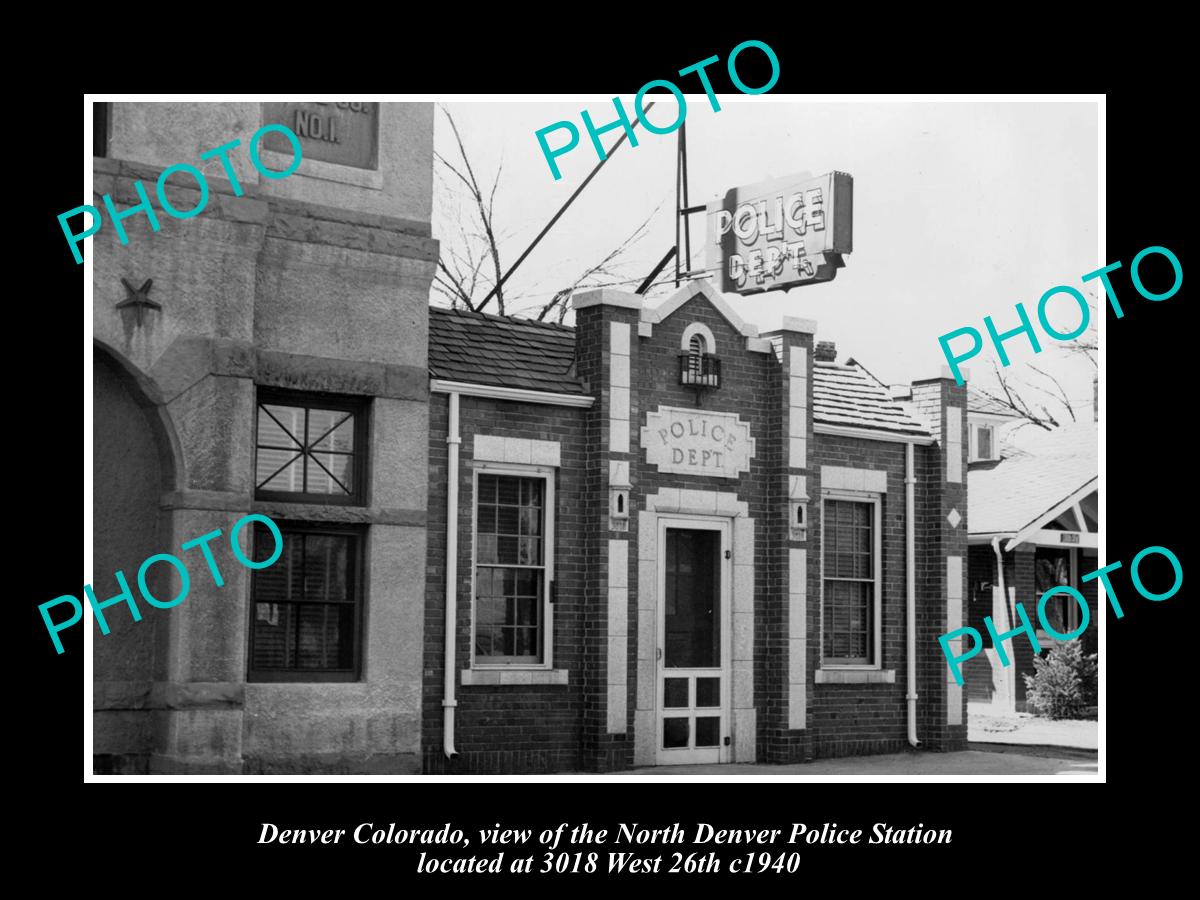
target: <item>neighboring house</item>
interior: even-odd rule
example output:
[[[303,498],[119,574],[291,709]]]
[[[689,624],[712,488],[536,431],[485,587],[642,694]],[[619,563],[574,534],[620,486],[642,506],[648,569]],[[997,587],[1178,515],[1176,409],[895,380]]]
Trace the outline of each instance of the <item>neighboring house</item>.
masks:
[[[1080,576],[1097,569],[1098,493],[1098,434],[1093,420],[1047,430],[1023,422],[994,401],[971,390],[969,395],[969,571],[967,624],[984,635],[986,650],[963,665],[969,700],[1020,712],[1026,709],[1024,674],[1032,674],[1035,654],[1031,642],[1022,634],[1004,644],[1011,665],[1002,666],[982,620],[990,615],[999,634],[1021,625],[1013,605],[1020,600],[1035,628],[1043,653],[1056,644],[1037,619],[1037,602],[1045,591],[1059,584],[1073,585],[1087,598],[1091,620],[1081,638],[1088,653],[1097,651],[1097,581],[1081,583]],[[1048,601],[1045,616],[1056,632],[1069,633],[1080,626],[1082,611],[1070,596],[1057,595]]]
[[[966,391],[947,376],[914,383],[912,406],[895,401],[860,365],[836,363],[833,344],[814,342],[815,323],[787,318],[781,331],[760,336],[706,282],[693,282],[653,309],[639,295],[604,289],[576,295],[577,327],[430,308],[429,501],[423,735],[425,772],[499,772],[617,770],[636,765],[729,762],[785,762],[906,749],[912,734],[929,750],[965,748],[965,694],[950,678],[936,638],[966,619]]]

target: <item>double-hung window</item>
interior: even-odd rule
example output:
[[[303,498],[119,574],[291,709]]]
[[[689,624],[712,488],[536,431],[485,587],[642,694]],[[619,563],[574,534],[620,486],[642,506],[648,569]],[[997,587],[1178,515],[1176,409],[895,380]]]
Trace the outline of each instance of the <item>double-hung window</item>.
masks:
[[[512,665],[548,667],[551,662],[550,590],[553,577],[553,474],[545,470],[482,466],[477,472],[475,482],[474,600],[473,619],[473,666]]]
[[[303,521],[307,505],[365,505],[366,439],[366,404],[359,399],[258,388],[254,463],[256,500],[274,502],[271,514],[283,536],[283,553],[272,566],[252,572],[248,658],[249,681],[355,681],[360,676],[363,616],[362,563],[365,529],[352,523]],[[254,559],[263,559],[274,551],[274,539],[268,530],[256,522]],[[303,504],[290,516],[287,503]]]
[[[995,428],[991,425],[972,425],[970,430],[969,461],[989,461],[997,458],[995,443]]]
[[[826,492],[823,497],[822,522],[822,665],[880,668],[881,558],[880,527],[880,498],[876,495]]]

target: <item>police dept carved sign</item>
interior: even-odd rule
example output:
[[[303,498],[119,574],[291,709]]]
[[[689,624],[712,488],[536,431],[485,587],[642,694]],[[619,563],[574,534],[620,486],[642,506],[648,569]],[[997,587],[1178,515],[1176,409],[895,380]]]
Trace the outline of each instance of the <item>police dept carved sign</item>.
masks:
[[[814,178],[807,174],[775,179],[729,190],[723,199],[707,203],[706,268],[718,274],[719,291],[748,294],[831,281],[844,264],[843,255],[852,252],[852,176],[841,172],[831,172]]]
[[[647,413],[646,426],[641,429],[641,446],[646,452],[646,463],[656,465],[660,472],[688,474],[736,479],[741,472],[748,472],[755,450],[755,439],[751,436],[749,424],[740,420],[736,414],[699,411],[685,408],[662,407]]]

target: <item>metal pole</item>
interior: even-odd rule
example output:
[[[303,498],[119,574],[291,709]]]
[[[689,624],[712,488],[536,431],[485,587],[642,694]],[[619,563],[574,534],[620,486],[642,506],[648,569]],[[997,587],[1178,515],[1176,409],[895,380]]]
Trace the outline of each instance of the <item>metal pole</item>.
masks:
[[[672,247],[668,251],[638,288],[636,294],[643,294],[650,286],[671,258],[677,254],[677,247]]]
[[[682,216],[681,212],[682,206],[681,202],[682,154],[683,131],[681,126],[677,139],[676,201],[675,206],[676,211],[675,220],[675,286],[678,287],[680,283],[680,258],[679,254],[680,242],[680,228]]]
[[[680,214],[683,220],[685,254],[684,258],[686,270],[690,270],[691,264],[690,237],[690,222],[685,211],[689,207],[688,192],[687,168],[686,131],[686,122],[679,127],[682,164],[682,203],[680,207]]]
[[[620,138],[568,199],[517,260],[501,278],[484,299],[476,308],[481,308],[490,300],[537,245],[584,189],[592,179],[628,137],[629,132],[623,131]],[[643,115],[649,112],[656,103],[651,102],[643,110]],[[635,119],[630,130],[640,124],[640,119]]]

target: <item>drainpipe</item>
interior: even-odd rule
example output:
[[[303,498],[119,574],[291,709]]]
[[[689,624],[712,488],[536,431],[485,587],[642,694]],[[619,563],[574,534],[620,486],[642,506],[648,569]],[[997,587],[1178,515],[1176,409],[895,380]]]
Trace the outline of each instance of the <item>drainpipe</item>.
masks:
[[[906,530],[905,540],[906,564],[906,629],[907,651],[907,718],[908,740],[912,747],[918,747],[916,710],[917,698],[916,653],[916,627],[915,546],[914,497],[916,481],[914,471],[914,445],[906,442],[905,449],[906,474],[905,478]]]
[[[454,744],[456,703],[455,694],[456,669],[455,654],[457,603],[458,473],[460,439],[459,430],[459,393],[453,392],[448,395],[449,404],[447,445],[448,453],[447,481],[448,487],[447,512],[444,669],[444,725],[443,744],[445,756],[453,761],[458,755]]]
[[[997,579],[999,586],[1002,601],[1006,616],[1008,619],[1008,599],[1004,579],[1002,552],[1000,546],[1001,537],[997,535],[993,537],[991,544],[995,554],[997,566]],[[1004,623],[1005,630],[1009,627],[1010,617],[1009,621]]]
[[[1001,535],[994,535],[991,544],[996,558],[997,574],[997,579],[1000,591],[1001,607],[1004,611],[1005,620],[1002,624],[1006,633],[1011,626],[1013,615],[1009,609],[1007,592],[1004,577],[1004,566],[1000,544]],[[1004,679],[1004,696],[1011,709],[1015,709],[1015,680],[1010,684],[1009,680],[1008,669],[1002,667],[1000,677]],[[995,606],[992,615],[996,614]],[[993,694],[993,703],[996,698]]]

